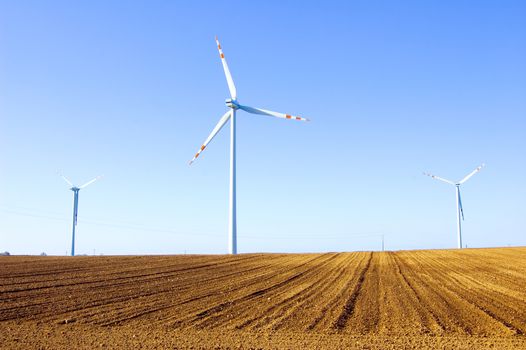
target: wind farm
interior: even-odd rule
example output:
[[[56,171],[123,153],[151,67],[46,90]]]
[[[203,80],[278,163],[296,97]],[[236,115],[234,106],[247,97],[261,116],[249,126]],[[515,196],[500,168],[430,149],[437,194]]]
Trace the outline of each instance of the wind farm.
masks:
[[[268,2],[121,2],[0,2],[0,79],[0,311],[0,349],[449,349],[526,349],[526,223],[525,218],[526,82],[525,18],[526,4],[515,0],[475,4],[451,1],[375,3],[334,0],[322,3]]]

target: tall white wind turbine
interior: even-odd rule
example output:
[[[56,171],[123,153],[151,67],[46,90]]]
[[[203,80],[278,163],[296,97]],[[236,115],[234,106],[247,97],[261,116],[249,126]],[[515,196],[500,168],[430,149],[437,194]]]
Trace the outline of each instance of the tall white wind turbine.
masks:
[[[221,118],[208,137],[199,149],[193,158],[190,162],[191,165],[198,157],[201,153],[218,133],[225,124],[230,120],[231,133],[230,134],[230,188],[229,197],[230,201],[229,210],[229,254],[237,254],[236,211],[236,111],[240,109],[252,114],[256,114],[286,119],[291,119],[301,121],[309,121],[308,119],[300,117],[242,105],[238,101],[236,88],[226,60],[220,44],[216,36],[216,41],[231,97],[232,98],[226,99],[226,104],[229,109]]]
[[[79,191],[84,188],[88,186],[102,177],[103,176],[98,176],[91,180],[81,186],[76,186],[68,179],[63,175],[59,174],[69,186],[71,186],[70,190],[74,191],[73,214],[72,235],[72,239],[71,256],[75,256],[75,230],[77,225],[78,203]]]
[[[481,170],[486,164],[482,164],[462,179],[461,181],[455,182],[427,173],[423,174],[429,176],[432,178],[446,183],[455,186],[456,190],[456,200],[457,222],[458,246],[460,250],[462,247],[461,221],[461,217],[464,221],[464,217],[460,191],[460,186],[464,183],[475,174]]]

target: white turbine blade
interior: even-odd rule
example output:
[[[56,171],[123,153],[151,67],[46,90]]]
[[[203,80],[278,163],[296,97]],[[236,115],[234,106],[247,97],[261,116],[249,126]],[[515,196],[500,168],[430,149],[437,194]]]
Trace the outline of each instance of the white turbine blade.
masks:
[[[74,220],[74,225],[77,226],[78,218],[78,203],[76,207],[75,205]]]
[[[189,163],[190,165],[198,158],[200,154],[212,140],[218,133],[221,129],[224,126],[231,116],[233,110],[229,110],[223,115],[208,137],[197,152],[193,158]]]
[[[431,177],[431,178],[448,183],[449,184],[455,185],[455,183],[449,180],[427,173],[425,173],[423,174]]]
[[[290,119],[302,121],[310,121],[309,119],[297,116],[293,116],[288,114],[280,113],[266,110],[247,106],[240,105],[239,108],[249,113],[256,114],[271,116],[279,118],[288,119]]]
[[[459,180],[459,184],[463,184],[465,182],[475,174],[481,170],[485,165],[486,164],[482,164],[469,174],[460,181]]]
[[[217,45],[225,74],[229,89],[230,93],[232,99],[236,100],[237,99],[237,95],[236,88],[233,81],[229,68],[220,44],[218,40],[217,35],[215,39],[217,44]]]
[[[66,183],[68,183],[71,187],[75,187],[74,186],[70,180],[65,177],[65,176],[60,173],[58,173],[59,176],[63,178]]]
[[[460,189],[458,190],[458,194],[459,208],[461,213],[462,219],[463,220],[464,220],[464,216],[462,204],[461,198]]]
[[[101,178],[103,177],[101,176],[97,176],[97,177],[91,180],[79,187],[79,189],[82,189],[86,187],[96,181],[100,179]]]

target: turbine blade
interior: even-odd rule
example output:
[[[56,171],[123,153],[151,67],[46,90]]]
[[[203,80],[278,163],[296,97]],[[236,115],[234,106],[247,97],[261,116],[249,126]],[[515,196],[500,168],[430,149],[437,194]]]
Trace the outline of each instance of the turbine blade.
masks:
[[[197,152],[193,158],[189,163],[190,165],[198,158],[200,154],[207,146],[218,133],[221,129],[224,126],[231,116],[233,110],[229,110],[222,116],[208,137]]]
[[[459,187],[458,194],[458,198],[460,211],[462,216],[462,220],[464,220],[464,216],[462,204],[460,192],[460,188]]]
[[[215,39],[217,45],[220,56],[224,70],[229,89],[230,93],[232,99],[236,100],[237,98],[237,92],[226,60],[220,44],[218,40],[217,35]]]
[[[75,193],[75,197],[74,210],[75,210],[74,215],[74,225],[77,226],[78,209],[78,193]]]
[[[481,170],[485,165],[486,164],[482,164],[469,174],[460,181],[459,180],[459,184],[463,184],[465,182],[475,174]]]
[[[455,185],[455,183],[449,180],[433,175],[429,173],[422,173],[425,175],[429,176],[434,179],[444,182],[448,183],[449,184]]]
[[[79,189],[82,189],[88,186],[98,180],[102,178],[104,176],[100,175],[102,176],[97,176],[97,177],[91,180],[79,187]]]
[[[72,187],[74,187],[74,186],[70,180],[65,177],[65,176],[58,172],[57,173],[58,175],[63,178],[63,180],[67,183]]]
[[[252,107],[240,105],[239,108],[249,113],[277,117],[277,118],[290,119],[302,121],[310,121],[309,119],[297,116],[293,116],[288,114],[280,113]]]

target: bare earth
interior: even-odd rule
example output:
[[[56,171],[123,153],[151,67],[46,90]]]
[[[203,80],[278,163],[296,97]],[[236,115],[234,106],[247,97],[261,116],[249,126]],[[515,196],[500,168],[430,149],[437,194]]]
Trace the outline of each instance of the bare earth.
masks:
[[[0,349],[91,349],[95,348],[190,349],[437,349],[526,349],[526,248],[487,249],[309,254],[250,254],[234,256],[137,256],[103,257],[0,257]]]

